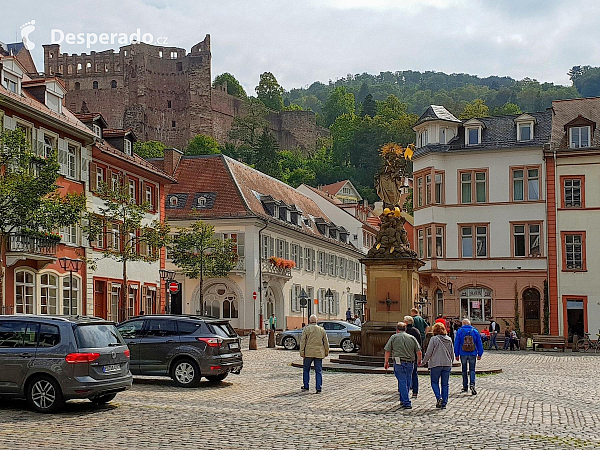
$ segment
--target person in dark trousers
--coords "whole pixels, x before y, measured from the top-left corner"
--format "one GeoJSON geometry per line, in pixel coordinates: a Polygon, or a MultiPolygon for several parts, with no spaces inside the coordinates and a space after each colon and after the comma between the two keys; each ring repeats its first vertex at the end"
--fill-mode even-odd
{"type": "Polygon", "coordinates": [[[412,307],[411,311],[411,315],[413,319],[414,323],[413,326],[419,331],[421,335],[421,339],[424,340],[425,338],[425,331],[428,326],[429,326],[425,320],[419,315],[419,313],[418,309],[412,307]]]}
{"type": "Polygon", "coordinates": [[[394,360],[394,373],[398,381],[398,389],[400,397],[400,401],[404,409],[412,409],[411,401],[408,393],[414,365],[416,360],[417,365],[421,365],[422,353],[420,347],[416,339],[405,332],[407,326],[402,322],[398,322],[396,329],[396,334],[392,335],[384,347],[385,353],[385,357],[384,369],[387,371],[389,367],[389,360],[392,356],[394,360]]]}
{"type": "Polygon", "coordinates": [[[468,392],[469,386],[473,396],[477,394],[475,387],[476,375],[475,371],[476,361],[481,359],[484,350],[480,334],[478,330],[472,326],[470,320],[465,318],[462,322],[462,326],[456,333],[454,343],[454,352],[457,361],[461,360],[462,369],[463,385],[462,392],[468,392]],[[468,376],[467,373],[467,364],[468,366],[468,376]]]}
{"type": "Polygon", "coordinates": [[[346,310],[346,318],[347,322],[351,322],[352,320],[352,315],[351,308],[348,308],[347,312],[346,310]]]}
{"type": "Polygon", "coordinates": [[[507,350],[509,349],[510,339],[510,327],[506,327],[504,335],[504,343],[503,350],[507,350]]]}
{"type": "Polygon", "coordinates": [[[493,346],[496,350],[498,350],[498,346],[496,341],[497,337],[500,332],[500,326],[492,317],[489,325],[490,339],[489,349],[491,350],[493,346]]]}
{"type": "Polygon", "coordinates": [[[437,399],[436,408],[445,409],[448,402],[449,392],[449,380],[453,358],[453,345],[451,340],[447,335],[446,327],[440,323],[436,323],[433,327],[433,336],[430,340],[427,350],[423,358],[422,365],[428,364],[430,371],[431,386],[437,399]],[[441,381],[441,391],[440,388],[440,379],[441,381]]]}
{"type": "MultiPolygon", "coordinates": [[[[405,316],[403,320],[406,325],[406,332],[414,337],[422,348],[423,344],[423,340],[421,338],[420,332],[413,326],[414,322],[413,318],[410,316],[405,316]]],[[[411,385],[410,389],[412,390],[412,398],[417,398],[419,389],[418,374],[417,369],[417,365],[415,364],[412,375],[411,380],[411,385]]]]}
{"type": "Polygon", "coordinates": [[[320,394],[322,387],[322,360],[329,355],[329,342],[325,330],[321,327],[317,325],[317,316],[313,314],[309,318],[309,325],[304,328],[300,340],[300,355],[303,359],[303,385],[301,388],[302,391],[309,391],[309,386],[311,365],[314,363],[316,386],[316,392],[320,394]]]}

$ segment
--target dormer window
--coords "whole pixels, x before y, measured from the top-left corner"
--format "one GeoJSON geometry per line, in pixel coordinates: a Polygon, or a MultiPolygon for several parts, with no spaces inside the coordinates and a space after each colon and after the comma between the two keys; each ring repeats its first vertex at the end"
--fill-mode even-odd
{"type": "Polygon", "coordinates": [[[478,145],[480,142],[480,128],[477,128],[473,127],[471,128],[467,128],[466,131],[467,145],[478,145]]]}
{"type": "Polygon", "coordinates": [[[200,207],[206,207],[207,201],[206,197],[202,196],[197,199],[197,206],[200,207]]]}
{"type": "Polygon", "coordinates": [[[273,217],[278,218],[279,218],[279,207],[278,205],[274,205],[273,212],[273,217]]]}
{"type": "Polygon", "coordinates": [[[126,139],[124,139],[124,152],[129,156],[133,155],[132,154],[132,145],[130,140],[126,139]]]}
{"type": "Polygon", "coordinates": [[[419,138],[420,146],[422,147],[428,144],[428,130],[426,129],[419,133],[419,138]]]}
{"type": "Polygon", "coordinates": [[[6,88],[10,91],[16,94],[18,89],[18,83],[10,79],[5,76],[4,79],[5,83],[4,83],[6,88]]]}
{"type": "Polygon", "coordinates": [[[584,148],[590,146],[590,126],[582,126],[580,127],[573,127],[569,128],[569,140],[571,148],[584,148]]]}
{"type": "Polygon", "coordinates": [[[174,196],[169,199],[169,205],[172,207],[176,207],[178,203],[178,198],[175,196],[174,196]]]}
{"type": "Polygon", "coordinates": [[[517,140],[520,141],[528,141],[532,139],[533,137],[532,128],[532,123],[520,123],[522,124],[518,124],[518,133],[517,140]]]}
{"type": "Polygon", "coordinates": [[[102,130],[100,126],[96,124],[93,124],[92,126],[94,135],[98,138],[101,139],[102,137],[102,130]]]}

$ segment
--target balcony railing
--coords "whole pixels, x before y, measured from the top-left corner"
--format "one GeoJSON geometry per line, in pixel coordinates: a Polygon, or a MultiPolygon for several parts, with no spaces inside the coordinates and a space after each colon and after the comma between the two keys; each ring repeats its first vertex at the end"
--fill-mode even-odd
{"type": "Polygon", "coordinates": [[[291,278],[292,274],[291,273],[291,269],[287,268],[277,267],[279,266],[274,265],[269,261],[264,261],[263,259],[261,266],[263,274],[268,274],[287,278],[291,278]]]}
{"type": "Polygon", "coordinates": [[[245,257],[243,256],[238,256],[238,259],[236,264],[232,270],[234,272],[245,272],[245,257]]]}
{"type": "Polygon", "coordinates": [[[53,239],[39,236],[33,236],[25,234],[16,233],[12,233],[9,235],[7,252],[16,252],[33,254],[38,255],[45,255],[52,256],[56,254],[57,248],[57,241],[53,239]]]}

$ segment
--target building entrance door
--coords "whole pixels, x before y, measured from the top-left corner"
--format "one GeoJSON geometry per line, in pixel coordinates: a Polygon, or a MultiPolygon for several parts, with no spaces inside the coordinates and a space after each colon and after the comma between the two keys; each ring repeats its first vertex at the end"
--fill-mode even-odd
{"type": "Polygon", "coordinates": [[[539,291],[533,288],[525,290],[523,294],[524,314],[524,330],[526,334],[541,334],[540,309],[541,297],[539,291]]]}
{"type": "Polygon", "coordinates": [[[584,308],[582,300],[575,300],[567,299],[567,321],[568,341],[573,343],[573,337],[575,334],[580,338],[584,336],[584,308]]]}
{"type": "Polygon", "coordinates": [[[106,285],[106,281],[100,281],[96,280],[94,283],[94,316],[97,317],[107,319],[107,306],[106,285]]]}

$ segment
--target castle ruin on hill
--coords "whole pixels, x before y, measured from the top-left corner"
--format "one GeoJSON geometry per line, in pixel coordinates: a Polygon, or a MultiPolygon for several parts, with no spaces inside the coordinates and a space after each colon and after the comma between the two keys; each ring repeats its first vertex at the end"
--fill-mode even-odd
{"type": "MultiPolygon", "coordinates": [[[[198,133],[214,137],[220,143],[228,142],[228,133],[235,117],[244,114],[243,101],[227,93],[226,85],[212,87],[210,35],[206,35],[205,39],[192,47],[188,54],[185,49],[137,43],[121,47],[118,52],[111,50],[80,55],[61,53],[59,44],[44,45],[44,72],[49,76],[61,75],[67,85],[66,106],[74,112],[101,112],[111,128],[132,128],[140,141],[156,140],[181,149],[198,133]]],[[[329,131],[316,125],[316,115],[311,111],[272,111],[267,118],[271,129],[282,149],[300,148],[304,151],[312,151],[319,137],[327,135],[329,131]]]]}

